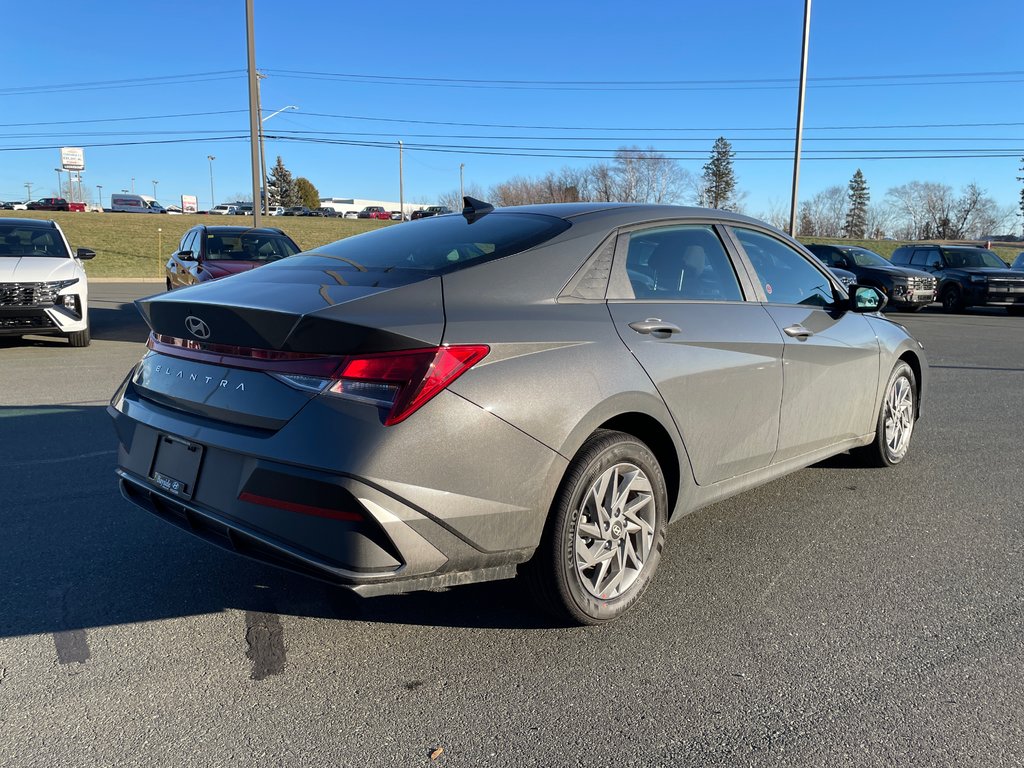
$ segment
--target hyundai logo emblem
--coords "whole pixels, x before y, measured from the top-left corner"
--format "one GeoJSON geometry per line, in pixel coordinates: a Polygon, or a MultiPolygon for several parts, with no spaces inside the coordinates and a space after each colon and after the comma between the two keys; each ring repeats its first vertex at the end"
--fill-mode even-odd
{"type": "Polygon", "coordinates": [[[210,328],[203,320],[195,316],[190,315],[185,318],[185,325],[187,330],[195,337],[201,339],[208,339],[210,335],[210,328]]]}

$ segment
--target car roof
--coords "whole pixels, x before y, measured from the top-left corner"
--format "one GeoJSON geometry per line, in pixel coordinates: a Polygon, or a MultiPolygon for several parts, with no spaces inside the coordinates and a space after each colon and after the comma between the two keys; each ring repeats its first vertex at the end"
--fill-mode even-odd
{"type": "Polygon", "coordinates": [[[528,205],[494,209],[495,213],[505,212],[512,213],[516,212],[549,215],[569,220],[573,219],[593,221],[600,219],[605,226],[620,226],[638,223],[677,219],[696,218],[710,218],[726,223],[744,224],[762,227],[766,226],[762,221],[740,214],[720,209],[713,209],[685,206],[650,204],[639,203],[583,202],[579,203],[561,203],[528,205]]]}
{"type": "Polygon", "coordinates": [[[0,220],[0,225],[9,224],[24,228],[47,229],[57,229],[56,222],[52,220],[29,218],[11,218],[5,217],[0,220]]]}
{"type": "Polygon", "coordinates": [[[208,233],[224,235],[251,234],[284,235],[284,233],[277,229],[273,228],[255,228],[242,226],[220,225],[200,225],[204,226],[208,233]]]}

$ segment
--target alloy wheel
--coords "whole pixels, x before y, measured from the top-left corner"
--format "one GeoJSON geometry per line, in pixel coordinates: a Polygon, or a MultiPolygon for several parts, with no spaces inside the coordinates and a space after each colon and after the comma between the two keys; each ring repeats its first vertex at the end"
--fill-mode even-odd
{"type": "Polygon", "coordinates": [[[886,395],[884,420],[885,440],[886,449],[893,459],[901,459],[908,449],[914,425],[914,400],[911,382],[903,375],[896,377],[892,382],[886,395]]]}
{"type": "Polygon", "coordinates": [[[605,600],[620,596],[630,588],[641,573],[651,554],[655,535],[656,511],[651,482],[643,470],[631,463],[619,463],[607,469],[598,477],[582,499],[575,532],[575,564],[582,586],[594,597],[605,600]]]}

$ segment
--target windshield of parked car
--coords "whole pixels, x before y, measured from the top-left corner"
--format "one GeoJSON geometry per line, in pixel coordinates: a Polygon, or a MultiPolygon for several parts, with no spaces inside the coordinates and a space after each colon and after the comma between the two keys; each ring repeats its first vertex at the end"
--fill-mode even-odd
{"type": "Polygon", "coordinates": [[[289,264],[322,269],[391,270],[410,270],[432,274],[443,274],[526,250],[547,241],[569,228],[569,222],[559,218],[537,214],[513,213],[493,213],[481,217],[471,223],[463,216],[447,216],[428,219],[414,226],[394,226],[337,241],[289,260],[289,264]]]}
{"type": "Polygon", "coordinates": [[[943,253],[950,267],[959,268],[975,268],[979,267],[998,268],[1007,268],[1006,264],[994,252],[981,248],[959,248],[955,249],[944,249],[943,253]]]}
{"type": "Polygon", "coordinates": [[[875,266],[891,266],[890,262],[881,256],[867,249],[856,247],[847,247],[840,249],[850,262],[855,265],[864,267],[875,266]]]}
{"type": "Polygon", "coordinates": [[[3,226],[0,222],[0,257],[8,256],[13,257],[36,256],[66,258],[70,258],[69,254],[63,240],[57,230],[50,228],[18,226],[3,226]]]}
{"type": "Polygon", "coordinates": [[[206,239],[206,259],[211,261],[234,260],[269,262],[294,255],[300,251],[288,238],[275,234],[248,233],[228,234],[208,233],[206,239]]]}

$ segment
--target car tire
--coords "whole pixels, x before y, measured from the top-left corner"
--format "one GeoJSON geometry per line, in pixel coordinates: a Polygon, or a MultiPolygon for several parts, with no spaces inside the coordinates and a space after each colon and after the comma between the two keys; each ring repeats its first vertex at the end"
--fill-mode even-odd
{"type": "Polygon", "coordinates": [[[668,498],[664,474],[655,456],[643,442],[625,433],[602,430],[589,437],[570,464],[554,500],[541,543],[532,560],[525,566],[525,574],[542,606],[558,619],[573,624],[602,624],[617,618],[638,602],[656,572],[664,546],[668,517],[668,498]]]}
{"type": "Polygon", "coordinates": [[[878,416],[875,439],[871,444],[858,449],[853,452],[864,465],[878,467],[893,467],[903,461],[909,449],[917,414],[917,390],[915,373],[906,362],[900,361],[894,368],[887,382],[878,416]]]}
{"type": "Polygon", "coordinates": [[[959,313],[964,311],[965,307],[961,289],[957,286],[951,286],[944,290],[941,298],[943,310],[948,313],[959,313]]]}
{"type": "Polygon", "coordinates": [[[66,335],[70,346],[80,348],[88,347],[91,341],[90,328],[87,320],[87,324],[84,330],[74,332],[70,332],[66,335]]]}

